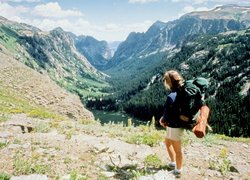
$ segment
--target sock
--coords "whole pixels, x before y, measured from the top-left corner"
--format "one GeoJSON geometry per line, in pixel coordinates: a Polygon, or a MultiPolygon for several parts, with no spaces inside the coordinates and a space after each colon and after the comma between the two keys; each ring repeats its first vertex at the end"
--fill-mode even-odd
{"type": "Polygon", "coordinates": [[[175,172],[180,173],[181,173],[181,169],[175,169],[175,172]]]}
{"type": "Polygon", "coordinates": [[[171,166],[175,166],[177,164],[174,162],[170,162],[169,165],[171,166]]]}

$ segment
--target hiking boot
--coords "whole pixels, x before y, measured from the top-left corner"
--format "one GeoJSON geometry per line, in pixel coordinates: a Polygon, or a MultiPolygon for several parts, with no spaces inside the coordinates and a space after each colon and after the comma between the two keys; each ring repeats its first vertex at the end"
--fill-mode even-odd
{"type": "Polygon", "coordinates": [[[168,164],[168,168],[172,170],[174,170],[176,165],[176,163],[175,162],[171,162],[168,164]]]}
{"type": "Polygon", "coordinates": [[[177,169],[170,171],[169,173],[173,175],[177,178],[180,178],[181,176],[181,171],[177,169]]]}

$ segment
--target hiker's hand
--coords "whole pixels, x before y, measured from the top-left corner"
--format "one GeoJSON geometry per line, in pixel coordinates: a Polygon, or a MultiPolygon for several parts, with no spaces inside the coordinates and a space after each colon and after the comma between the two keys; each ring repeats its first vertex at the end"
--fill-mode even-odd
{"type": "Polygon", "coordinates": [[[160,125],[165,128],[166,128],[167,125],[166,124],[163,119],[163,117],[161,117],[159,121],[160,125]]]}

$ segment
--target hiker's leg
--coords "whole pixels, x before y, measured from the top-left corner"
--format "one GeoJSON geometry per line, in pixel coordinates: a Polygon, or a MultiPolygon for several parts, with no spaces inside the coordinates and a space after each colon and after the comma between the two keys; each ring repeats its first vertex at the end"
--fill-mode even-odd
{"type": "Polygon", "coordinates": [[[165,143],[169,156],[171,160],[171,162],[175,162],[175,153],[172,145],[172,141],[169,139],[165,138],[165,143]]]}
{"type": "Polygon", "coordinates": [[[181,145],[181,141],[172,141],[172,145],[176,155],[176,168],[180,170],[182,168],[183,158],[182,150],[181,145]]]}
{"type": "Polygon", "coordinates": [[[181,143],[181,139],[183,135],[184,131],[182,128],[175,128],[167,127],[166,140],[166,146],[170,157],[172,162],[176,161],[176,168],[180,170],[182,166],[182,156],[181,143]]]}

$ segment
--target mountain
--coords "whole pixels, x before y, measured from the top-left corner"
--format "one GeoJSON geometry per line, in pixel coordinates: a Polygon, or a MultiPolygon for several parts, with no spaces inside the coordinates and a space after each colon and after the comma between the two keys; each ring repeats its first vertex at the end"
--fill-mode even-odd
{"type": "Polygon", "coordinates": [[[195,12],[183,15],[183,16],[176,20],[165,23],[157,21],[149,28],[147,32],[143,33],[130,33],[126,40],[120,44],[112,59],[110,61],[107,66],[108,70],[107,73],[111,73],[117,68],[121,69],[125,66],[129,66],[129,64],[134,63],[129,61],[125,64],[120,64],[124,61],[131,59],[131,61],[138,58],[142,59],[155,54],[162,52],[166,53],[171,50],[175,47],[180,47],[183,42],[186,38],[194,35],[203,34],[216,34],[232,30],[240,30],[249,27],[250,7],[245,7],[233,5],[229,5],[227,6],[221,6],[209,11],[195,12]]]}
{"type": "Polygon", "coordinates": [[[81,96],[85,96],[89,94],[101,94],[100,89],[107,85],[105,82],[106,75],[99,71],[91,65],[85,56],[78,52],[75,46],[74,41],[70,34],[64,31],[60,28],[57,28],[49,32],[44,32],[36,28],[31,26],[10,21],[4,18],[1,18],[0,25],[0,29],[1,37],[0,41],[3,46],[11,52],[16,59],[28,66],[43,74],[47,75],[61,86],[70,91],[78,94],[81,96]]]}
{"type": "MultiPolygon", "coordinates": [[[[249,101],[249,8],[232,5],[218,7],[210,11],[195,12],[187,14],[176,20],[165,23],[158,21],[151,26],[146,33],[130,33],[126,40],[119,45],[113,57],[106,64],[101,60],[104,56],[108,46],[105,41],[98,41],[91,37],[83,36],[77,40],[77,36],[67,32],[59,27],[49,32],[44,32],[37,28],[25,24],[9,21],[4,18],[0,18],[0,50],[7,52],[10,57],[37,71],[43,76],[48,77],[62,87],[80,96],[82,100],[87,100],[88,107],[107,110],[121,110],[145,120],[149,120],[154,116],[158,119],[161,115],[166,93],[161,82],[161,76],[166,69],[178,69],[187,80],[197,76],[203,76],[211,81],[211,86],[208,91],[208,102],[212,112],[210,121],[216,133],[222,133],[232,136],[249,136],[249,115],[248,111],[249,101]],[[101,72],[88,62],[88,58],[96,65],[103,69],[106,74],[101,72]],[[81,48],[86,51],[80,53],[81,48]],[[217,18],[213,17],[215,13],[217,18]]],[[[30,77],[25,75],[25,79],[30,77]]]]}
{"type": "Polygon", "coordinates": [[[121,92],[123,92],[120,97],[127,97],[120,99],[124,111],[142,119],[149,119],[153,116],[159,119],[163,111],[163,106],[167,92],[165,91],[160,78],[155,79],[157,74],[164,74],[165,70],[170,69],[176,69],[181,72],[185,79],[192,79],[199,76],[207,78],[210,83],[207,93],[207,102],[211,110],[211,116],[209,122],[215,133],[222,133],[231,136],[244,136],[248,137],[250,134],[250,115],[247,109],[250,105],[250,90],[249,86],[250,80],[250,68],[250,29],[226,32],[216,35],[200,35],[184,43],[180,50],[171,57],[165,56],[161,66],[147,73],[136,82],[137,87],[126,86],[121,92]],[[148,79],[148,84],[143,83],[143,79],[148,79]]]}
{"type": "Polygon", "coordinates": [[[232,5],[226,5],[217,7],[214,9],[210,11],[192,12],[187,15],[194,16],[195,16],[201,19],[234,19],[234,20],[242,22],[246,27],[249,27],[250,25],[250,12],[249,14],[250,7],[248,6],[241,6],[230,4],[232,5]]]}
{"type": "Polygon", "coordinates": [[[108,42],[108,45],[111,51],[111,58],[112,58],[119,45],[121,42],[122,41],[111,41],[113,42],[108,42]]]}
{"type": "Polygon", "coordinates": [[[210,81],[210,86],[207,94],[208,98],[207,101],[211,111],[210,122],[215,132],[225,134],[231,136],[250,136],[249,115],[248,107],[250,103],[249,81],[249,61],[250,57],[249,32],[248,20],[249,20],[250,7],[231,6],[222,6],[206,12],[195,12],[184,15],[180,19],[167,23],[157,22],[151,26],[146,33],[131,33],[126,40],[120,44],[114,56],[109,63],[110,69],[104,71],[112,76],[110,81],[113,86],[110,90],[113,94],[107,97],[100,104],[98,101],[87,103],[91,107],[99,109],[104,109],[112,106],[112,110],[119,109],[134,116],[143,120],[151,120],[153,115],[158,120],[162,114],[166,93],[161,81],[162,74],[169,69],[177,69],[182,73],[185,79],[192,79],[198,76],[202,76],[206,78],[210,81]],[[213,14],[217,14],[218,19],[214,19],[213,14]]]}
{"type": "Polygon", "coordinates": [[[76,48],[80,53],[84,55],[93,66],[98,69],[102,69],[103,65],[104,67],[105,65],[112,56],[112,51],[109,47],[107,42],[105,41],[99,41],[94,38],[90,36],[75,36],[74,39],[75,44],[76,48]]]}
{"type": "Polygon", "coordinates": [[[61,119],[66,117],[67,118],[75,120],[94,120],[93,114],[84,107],[78,96],[69,93],[64,90],[48,77],[41,74],[18,61],[12,56],[12,52],[10,52],[2,46],[0,46],[0,60],[1,64],[0,69],[0,102],[1,106],[0,111],[1,117],[8,117],[12,114],[18,114],[23,113],[32,116],[43,118],[61,119]]]}
{"type": "Polygon", "coordinates": [[[149,53],[156,53],[155,51],[160,50],[157,48],[163,48],[167,45],[165,41],[166,38],[164,34],[161,34],[164,29],[166,28],[167,24],[158,21],[152,25],[148,30],[146,33],[133,33],[135,32],[130,33],[126,40],[127,41],[122,42],[114,55],[113,59],[117,59],[121,58],[121,59],[125,58],[128,59],[134,57],[139,57],[142,55],[147,55],[149,51],[149,53]]]}

